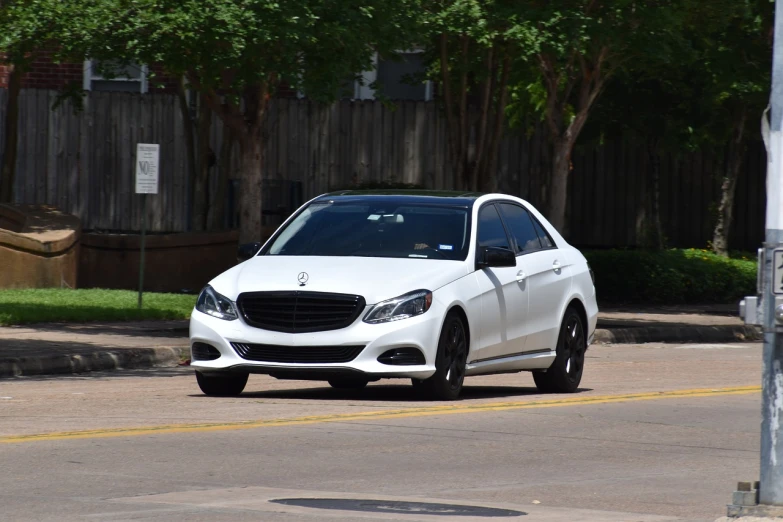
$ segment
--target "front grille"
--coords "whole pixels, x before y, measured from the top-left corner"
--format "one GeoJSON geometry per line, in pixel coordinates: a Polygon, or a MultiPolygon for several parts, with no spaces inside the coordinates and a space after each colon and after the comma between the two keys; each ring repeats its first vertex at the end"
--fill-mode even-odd
{"type": "Polygon", "coordinates": [[[409,347],[411,348],[400,348],[388,350],[378,357],[378,362],[389,365],[422,365],[426,363],[423,353],[417,348],[409,347]]]}
{"type": "Polygon", "coordinates": [[[354,295],[295,291],[285,292],[256,292],[240,294],[237,300],[239,310],[246,322],[251,326],[267,330],[291,333],[303,333],[341,329],[350,325],[364,309],[365,301],[363,297],[354,295]]]}
{"type": "Polygon", "coordinates": [[[261,362],[317,364],[338,363],[345,363],[354,360],[363,349],[365,345],[341,346],[285,346],[261,344],[237,343],[231,343],[233,347],[240,357],[249,360],[261,362]]]}

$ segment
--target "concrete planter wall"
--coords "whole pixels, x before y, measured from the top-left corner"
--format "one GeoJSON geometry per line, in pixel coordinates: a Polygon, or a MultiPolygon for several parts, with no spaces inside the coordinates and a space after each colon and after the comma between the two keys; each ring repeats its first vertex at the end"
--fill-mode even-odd
{"type": "MultiPolygon", "coordinates": [[[[148,235],[146,241],[145,290],[160,292],[198,291],[214,277],[236,264],[238,231],[186,233],[159,235],[148,235]]],[[[80,288],[137,289],[140,257],[140,234],[128,234],[84,233],[82,237],[78,284],[80,288]]]]}
{"type": "Polygon", "coordinates": [[[48,206],[16,205],[0,205],[0,288],[20,288],[75,287],[77,283],[77,276],[81,230],[79,219],[48,206]]]}

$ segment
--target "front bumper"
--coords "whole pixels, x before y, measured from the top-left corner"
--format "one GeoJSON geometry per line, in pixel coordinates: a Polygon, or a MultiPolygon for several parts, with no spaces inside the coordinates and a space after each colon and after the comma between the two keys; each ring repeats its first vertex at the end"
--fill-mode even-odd
{"type": "Polygon", "coordinates": [[[377,324],[366,324],[361,320],[370,306],[349,326],[343,329],[321,332],[292,334],[265,330],[249,326],[240,318],[233,321],[224,321],[194,310],[190,322],[190,343],[205,343],[214,347],[221,353],[219,358],[212,360],[191,360],[191,366],[204,373],[231,371],[270,374],[276,377],[299,379],[327,379],[337,375],[354,375],[372,379],[388,377],[408,377],[424,379],[435,373],[435,362],[438,340],[445,312],[435,300],[429,310],[422,315],[389,323],[377,324]],[[351,362],[318,364],[265,362],[242,358],[232,346],[232,342],[296,347],[343,346],[364,345],[364,349],[351,362]],[[418,365],[392,365],[379,362],[378,357],[391,348],[412,348],[420,350],[424,356],[426,363],[418,365]]]}

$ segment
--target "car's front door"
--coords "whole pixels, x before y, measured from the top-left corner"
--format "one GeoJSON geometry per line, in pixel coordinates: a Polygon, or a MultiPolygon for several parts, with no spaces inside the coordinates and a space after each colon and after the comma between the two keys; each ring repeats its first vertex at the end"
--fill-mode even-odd
{"type": "Polygon", "coordinates": [[[560,325],[560,316],[565,300],[568,296],[571,284],[570,269],[567,258],[535,218],[522,206],[511,203],[502,203],[498,206],[505,222],[511,233],[514,246],[518,253],[518,264],[525,273],[529,289],[530,306],[524,326],[524,334],[527,338],[525,352],[533,352],[555,349],[560,325]]]}
{"type": "MultiPolygon", "coordinates": [[[[473,343],[469,362],[485,361],[524,351],[525,338],[519,325],[524,321],[528,311],[528,297],[527,284],[519,267],[491,267],[478,270],[475,273],[480,291],[481,313],[480,330],[477,343],[473,343]]],[[[483,247],[497,247],[512,250],[512,245],[494,202],[483,206],[478,213],[478,231],[477,235],[478,251],[483,247]]]]}

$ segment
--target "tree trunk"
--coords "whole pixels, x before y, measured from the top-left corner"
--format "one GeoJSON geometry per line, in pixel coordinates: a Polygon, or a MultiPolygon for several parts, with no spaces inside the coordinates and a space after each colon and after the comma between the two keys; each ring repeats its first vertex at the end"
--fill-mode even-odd
{"type": "Polygon", "coordinates": [[[487,77],[482,86],[482,93],[477,128],[477,142],[475,147],[474,158],[471,167],[471,190],[478,191],[483,169],[486,139],[494,84],[497,71],[493,65],[494,61],[494,49],[490,48],[487,53],[487,77]]]}
{"type": "Polygon", "coordinates": [[[219,161],[219,176],[217,188],[211,202],[209,210],[209,230],[218,230],[223,227],[225,215],[225,208],[227,187],[231,170],[232,151],[235,140],[232,129],[227,125],[223,124],[223,140],[221,146],[219,161]]]}
{"type": "Polygon", "coordinates": [[[718,209],[717,220],[714,231],[712,245],[713,251],[717,254],[728,258],[729,247],[728,238],[733,217],[733,208],[737,179],[739,175],[745,150],[744,131],[747,114],[747,107],[743,105],[739,109],[734,119],[732,135],[728,147],[728,159],[725,173],[721,185],[721,199],[718,209]]]}
{"type": "Polygon", "coordinates": [[[566,217],[567,191],[570,168],[570,160],[573,143],[566,139],[556,137],[553,148],[553,156],[552,171],[548,191],[547,217],[551,224],[565,237],[566,235],[566,217]]]}
{"type": "Polygon", "coordinates": [[[6,110],[5,129],[5,144],[3,157],[4,161],[0,175],[0,203],[12,203],[14,199],[14,184],[16,168],[18,143],[18,129],[19,97],[21,86],[21,71],[12,65],[9,68],[8,98],[6,110]]]}
{"type": "Polygon", "coordinates": [[[212,110],[202,101],[199,105],[199,111],[197,131],[198,149],[198,163],[195,181],[193,188],[193,196],[192,219],[193,229],[197,231],[201,231],[205,230],[207,225],[209,172],[213,158],[213,154],[210,148],[209,141],[212,117],[212,110]]]}
{"type": "Polygon", "coordinates": [[[664,239],[662,229],[660,207],[660,183],[661,161],[658,139],[650,139],[647,144],[647,152],[651,170],[650,183],[649,187],[650,191],[648,203],[649,207],[649,221],[646,225],[645,236],[643,244],[644,246],[659,250],[664,248],[664,239]]]}
{"type": "MultiPolygon", "coordinates": [[[[189,197],[190,205],[193,205],[194,199],[194,189],[196,184],[197,172],[197,164],[193,123],[187,101],[185,86],[185,80],[183,77],[178,85],[177,93],[183,125],[185,137],[189,185],[190,189],[189,197]]],[[[191,208],[191,222],[192,220],[192,206],[191,208]]],[[[189,224],[192,228],[193,223],[189,224]]]]}
{"type": "Polygon", "coordinates": [[[494,126],[491,137],[489,141],[488,148],[482,168],[482,180],[479,188],[491,192],[496,192],[498,188],[496,167],[500,142],[502,139],[505,122],[505,111],[508,100],[508,85],[511,62],[510,56],[507,52],[503,60],[501,76],[497,88],[495,118],[494,126]]]}
{"type": "Polygon", "coordinates": [[[262,175],[264,142],[263,127],[271,91],[280,83],[277,74],[272,72],[266,80],[257,84],[247,85],[244,91],[242,108],[228,100],[221,100],[215,90],[204,90],[203,102],[220,117],[226,127],[230,127],[240,147],[240,179],[239,212],[240,225],[239,236],[240,244],[260,241],[262,237],[262,175]]]}
{"type": "Polygon", "coordinates": [[[262,188],[263,144],[260,121],[252,126],[248,125],[247,131],[240,141],[241,180],[240,185],[240,223],[239,240],[240,244],[254,242],[260,242],[262,238],[261,218],[262,208],[262,188]]]}
{"type": "MultiPolygon", "coordinates": [[[[468,81],[467,72],[464,68],[460,73],[457,93],[453,93],[450,60],[448,48],[448,35],[444,32],[440,37],[439,47],[440,53],[441,80],[443,92],[443,106],[447,121],[447,133],[453,177],[453,188],[458,190],[468,188],[470,184],[469,176],[470,174],[467,163],[467,137],[468,133],[467,112],[467,99],[468,81]]],[[[468,57],[469,41],[467,36],[462,35],[460,42],[460,62],[464,65],[468,57]]]]}
{"type": "Polygon", "coordinates": [[[595,60],[587,60],[582,56],[574,53],[573,58],[579,58],[581,74],[572,74],[570,62],[564,71],[556,72],[551,57],[540,55],[540,63],[547,91],[546,121],[553,140],[553,166],[548,186],[548,218],[564,237],[568,238],[567,222],[566,218],[568,181],[570,172],[572,151],[578,137],[588,119],[592,106],[601,92],[610,73],[602,70],[602,65],[608,52],[608,47],[604,46],[599,50],[595,60]],[[579,88],[575,112],[570,122],[566,124],[566,111],[573,89],[577,84],[579,88]],[[564,86],[562,80],[565,71],[566,81],[564,86]]]}

